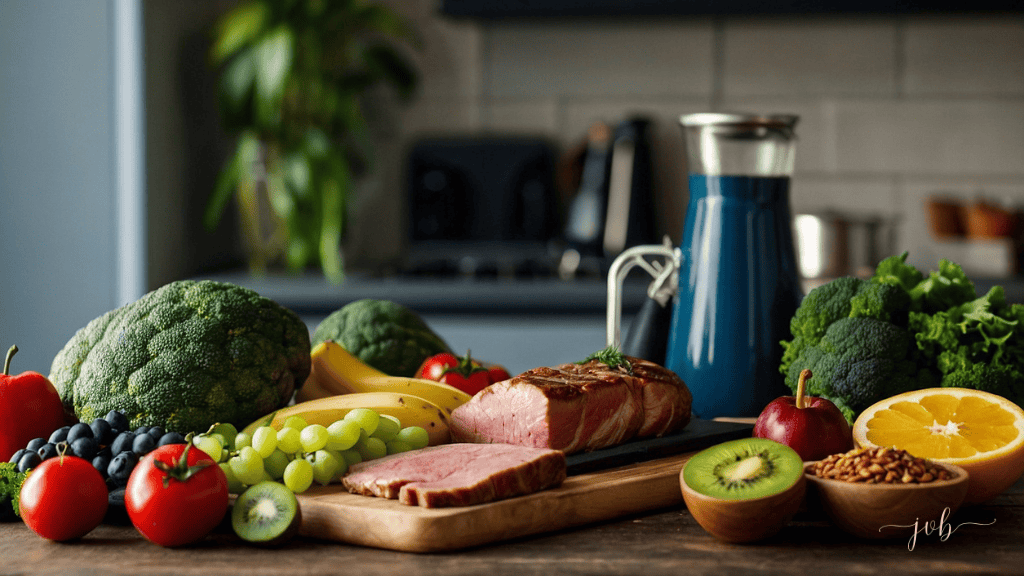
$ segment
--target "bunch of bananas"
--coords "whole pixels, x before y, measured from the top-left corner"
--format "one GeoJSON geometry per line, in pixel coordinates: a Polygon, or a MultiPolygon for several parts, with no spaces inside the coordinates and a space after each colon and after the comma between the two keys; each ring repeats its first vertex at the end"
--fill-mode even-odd
{"type": "Polygon", "coordinates": [[[311,353],[312,364],[311,373],[296,397],[296,404],[282,409],[249,425],[246,429],[269,424],[279,430],[289,416],[300,416],[309,424],[319,423],[326,426],[341,418],[353,408],[367,408],[399,419],[403,426],[419,426],[427,430],[431,446],[450,442],[449,417],[454,409],[471,399],[469,395],[447,384],[425,379],[389,376],[367,365],[334,341],[325,341],[314,348],[311,353]]]}

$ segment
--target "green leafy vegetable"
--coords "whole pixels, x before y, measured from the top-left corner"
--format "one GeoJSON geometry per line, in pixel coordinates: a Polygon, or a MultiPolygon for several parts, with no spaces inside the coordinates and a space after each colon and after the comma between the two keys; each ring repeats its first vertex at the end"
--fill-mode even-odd
{"type": "Polygon", "coordinates": [[[832,400],[852,422],[858,413],[880,399],[906,391],[936,386],[972,388],[996,393],[1024,406],[1024,304],[1007,304],[1003,288],[996,286],[980,298],[960,266],[945,260],[927,276],[906,263],[907,253],[882,260],[870,280],[842,277],[815,289],[807,295],[791,321],[792,340],[782,342],[784,353],[780,368],[789,387],[795,391],[801,370],[808,367],[815,375],[808,393],[832,400]]]}
{"type": "Polygon", "coordinates": [[[0,521],[12,521],[16,519],[20,516],[20,511],[18,506],[21,487],[28,473],[17,472],[17,465],[13,463],[0,463],[0,521]]]}

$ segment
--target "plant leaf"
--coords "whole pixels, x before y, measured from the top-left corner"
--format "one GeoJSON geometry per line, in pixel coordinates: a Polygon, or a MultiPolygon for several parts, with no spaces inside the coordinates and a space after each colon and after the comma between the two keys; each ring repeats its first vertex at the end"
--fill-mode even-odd
{"type": "Polygon", "coordinates": [[[215,38],[210,54],[211,59],[214,64],[219,64],[229,58],[245,46],[252,44],[254,40],[265,28],[270,12],[270,6],[265,2],[257,0],[242,5],[226,14],[216,27],[215,38]]]}
{"type": "Polygon", "coordinates": [[[247,131],[239,137],[235,152],[216,180],[214,191],[208,202],[204,217],[204,224],[209,231],[215,229],[224,211],[234,192],[244,178],[248,175],[257,159],[259,151],[259,143],[254,133],[247,131]]]}
{"type": "Polygon", "coordinates": [[[293,64],[294,50],[294,32],[286,26],[281,25],[264,37],[256,47],[255,58],[255,93],[257,113],[264,126],[275,126],[280,119],[280,105],[293,64]]]}
{"type": "Polygon", "coordinates": [[[345,200],[351,188],[351,183],[348,163],[341,154],[331,161],[331,175],[325,179],[322,189],[322,207],[319,249],[322,269],[326,278],[333,284],[338,284],[343,280],[344,274],[340,243],[344,220],[345,200]]]}
{"type": "Polygon", "coordinates": [[[415,47],[420,47],[422,42],[416,29],[408,20],[392,9],[381,4],[364,3],[354,8],[353,20],[366,30],[407,41],[415,47]]]}
{"type": "Polygon", "coordinates": [[[256,67],[253,49],[247,48],[242,52],[226,67],[221,76],[220,83],[220,93],[228,112],[234,115],[243,115],[247,103],[253,92],[256,73],[256,67]]]}

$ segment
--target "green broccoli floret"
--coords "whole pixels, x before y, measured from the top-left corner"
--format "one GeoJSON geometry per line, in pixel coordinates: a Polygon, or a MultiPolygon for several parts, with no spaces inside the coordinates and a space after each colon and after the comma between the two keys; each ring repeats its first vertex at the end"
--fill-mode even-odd
{"type": "Polygon", "coordinates": [[[312,337],[313,347],[329,339],[336,342],[365,363],[389,375],[412,377],[425,359],[436,354],[451,351],[447,344],[415,312],[397,303],[385,300],[363,299],[348,304],[326,317],[316,328],[312,337]]]}
{"type": "Polygon", "coordinates": [[[250,290],[232,284],[209,281],[177,281],[146,294],[138,300],[102,315],[77,332],[55,357],[49,377],[60,393],[66,407],[87,423],[116,409],[127,415],[133,427],[157,425],[181,433],[206,431],[213,423],[228,422],[240,427],[288,403],[310,372],[309,328],[295,313],[250,290]]]}
{"type": "Polygon", "coordinates": [[[927,371],[923,371],[907,356],[912,344],[911,334],[906,330],[886,321],[866,317],[839,319],[830,325],[817,345],[806,347],[791,365],[786,376],[786,383],[795,393],[800,373],[803,369],[810,369],[814,377],[807,381],[807,394],[826,398],[835,403],[852,423],[858,413],[880,399],[914,389],[932,385],[934,379],[927,371]]]}
{"type": "Polygon", "coordinates": [[[21,514],[18,506],[21,487],[28,473],[18,472],[16,463],[0,463],[0,522],[5,522],[17,520],[21,514]]]}
{"type": "Polygon", "coordinates": [[[794,361],[804,349],[817,344],[831,325],[842,318],[871,318],[895,324],[902,327],[906,327],[909,302],[908,292],[897,286],[874,282],[852,277],[841,277],[810,291],[799,306],[790,324],[793,340],[781,342],[784,348],[780,369],[783,374],[789,374],[794,361]]]}

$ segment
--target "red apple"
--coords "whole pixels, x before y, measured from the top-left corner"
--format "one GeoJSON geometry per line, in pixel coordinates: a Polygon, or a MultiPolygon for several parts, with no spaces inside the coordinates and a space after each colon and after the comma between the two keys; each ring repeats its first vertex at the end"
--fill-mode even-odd
{"type": "Polygon", "coordinates": [[[756,421],[752,436],[773,440],[793,448],[804,461],[813,461],[822,459],[830,455],[849,451],[853,446],[851,427],[842,412],[830,401],[824,398],[808,396],[804,395],[807,379],[811,378],[811,371],[806,369],[800,374],[796,396],[786,396],[778,398],[767,405],[756,421]]]}
{"type": "Polygon", "coordinates": [[[27,371],[15,376],[9,375],[11,359],[18,350],[17,346],[12,346],[7,354],[3,372],[0,376],[0,462],[7,462],[15,452],[25,447],[28,442],[37,437],[47,438],[53,431],[64,425],[64,412],[61,399],[53,384],[40,373],[27,371]]]}

